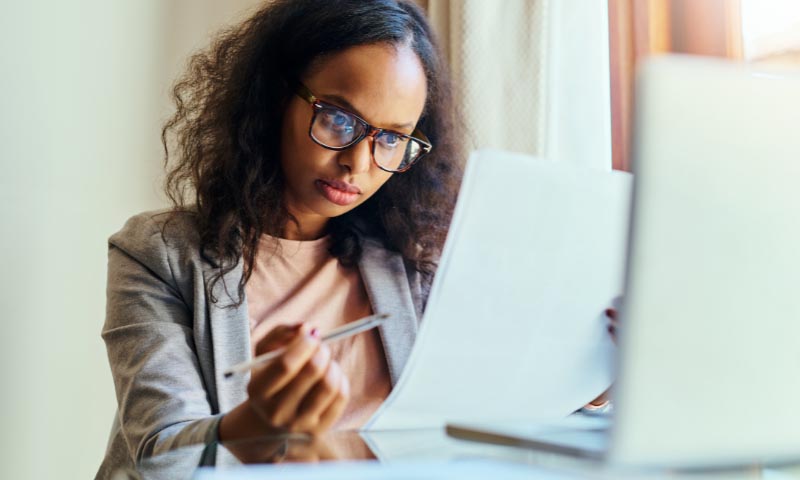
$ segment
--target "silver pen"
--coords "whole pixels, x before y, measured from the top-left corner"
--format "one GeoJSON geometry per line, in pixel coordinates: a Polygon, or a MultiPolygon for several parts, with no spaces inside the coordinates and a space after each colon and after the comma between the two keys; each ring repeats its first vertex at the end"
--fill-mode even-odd
{"type": "MultiPolygon", "coordinates": [[[[387,314],[375,314],[343,325],[332,330],[322,336],[321,341],[324,344],[349,337],[369,330],[383,323],[391,315],[387,314]]],[[[253,367],[267,362],[279,356],[286,351],[286,347],[282,347],[258,356],[249,361],[238,364],[224,372],[224,378],[230,378],[236,374],[250,371],[253,367]]]]}

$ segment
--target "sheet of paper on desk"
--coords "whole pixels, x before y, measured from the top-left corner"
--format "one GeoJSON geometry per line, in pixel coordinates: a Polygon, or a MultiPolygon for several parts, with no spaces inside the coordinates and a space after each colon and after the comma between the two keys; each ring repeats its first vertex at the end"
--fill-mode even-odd
{"type": "Polygon", "coordinates": [[[604,311],[622,291],[632,179],[628,173],[591,170],[525,156],[495,151],[479,151],[470,158],[451,229],[412,353],[395,389],[363,429],[370,430],[400,429],[443,426],[447,422],[475,422],[552,420],[566,416],[600,394],[611,384],[614,346],[609,337],[604,311]]]}

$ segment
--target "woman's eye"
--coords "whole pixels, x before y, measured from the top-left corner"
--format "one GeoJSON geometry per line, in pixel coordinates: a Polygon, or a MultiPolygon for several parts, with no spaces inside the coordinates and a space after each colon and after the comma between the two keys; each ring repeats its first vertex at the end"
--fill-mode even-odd
{"type": "Polygon", "coordinates": [[[393,149],[397,147],[401,142],[402,138],[397,134],[389,132],[384,132],[380,137],[380,141],[382,145],[386,148],[393,149]]]}
{"type": "Polygon", "coordinates": [[[332,129],[340,133],[351,133],[355,128],[355,119],[350,116],[338,111],[327,111],[329,112],[324,112],[323,121],[332,129]]]}

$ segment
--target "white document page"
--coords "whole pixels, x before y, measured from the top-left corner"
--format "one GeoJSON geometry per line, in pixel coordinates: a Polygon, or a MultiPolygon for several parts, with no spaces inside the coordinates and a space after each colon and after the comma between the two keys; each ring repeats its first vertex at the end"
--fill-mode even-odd
{"type": "Polygon", "coordinates": [[[564,417],[599,395],[612,383],[614,347],[608,333],[604,310],[622,293],[632,179],[628,173],[596,171],[522,155],[493,151],[479,151],[470,158],[448,238],[417,338],[404,371],[389,397],[363,428],[369,430],[441,427],[447,422],[548,421],[564,417]]]}

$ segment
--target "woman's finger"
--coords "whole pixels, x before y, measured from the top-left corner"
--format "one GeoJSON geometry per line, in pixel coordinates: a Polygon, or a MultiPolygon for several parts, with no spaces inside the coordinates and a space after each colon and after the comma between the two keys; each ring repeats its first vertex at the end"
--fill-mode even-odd
{"type": "Polygon", "coordinates": [[[605,310],[605,314],[608,320],[607,330],[611,337],[615,343],[617,339],[617,329],[619,324],[618,317],[618,311],[614,308],[608,308],[605,310]]]}
{"type": "Polygon", "coordinates": [[[338,391],[333,401],[320,416],[319,420],[313,433],[319,434],[330,429],[333,425],[342,415],[348,403],[350,395],[350,390],[348,378],[340,372],[340,381],[338,391]]]}
{"type": "Polygon", "coordinates": [[[288,385],[275,395],[274,400],[275,407],[271,413],[271,420],[275,426],[288,427],[290,431],[301,431],[294,428],[296,421],[299,416],[298,408],[303,400],[327,374],[331,360],[330,350],[322,344],[298,374],[288,385]]]}
{"type": "Polygon", "coordinates": [[[287,345],[295,338],[303,325],[301,322],[297,324],[287,325],[278,325],[267,333],[265,337],[260,340],[256,345],[255,352],[257,356],[267,352],[287,345]]]}
{"type": "Polygon", "coordinates": [[[298,417],[298,427],[305,431],[314,430],[316,427],[322,414],[329,408],[336,399],[340,392],[343,374],[339,365],[335,362],[331,362],[326,374],[314,387],[303,400],[297,411],[298,417]]]}
{"type": "Polygon", "coordinates": [[[312,334],[312,328],[307,325],[303,325],[284,353],[264,366],[260,366],[253,369],[248,387],[248,395],[253,400],[264,402],[286,386],[298,373],[315,353],[321,344],[318,334],[312,334]]]}
{"type": "Polygon", "coordinates": [[[605,314],[615,326],[616,327],[619,320],[619,311],[621,308],[624,296],[616,296],[611,303],[613,305],[605,310],[605,314]]]}

